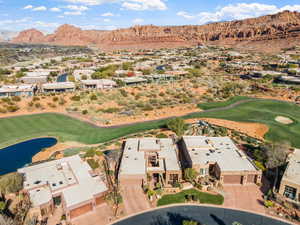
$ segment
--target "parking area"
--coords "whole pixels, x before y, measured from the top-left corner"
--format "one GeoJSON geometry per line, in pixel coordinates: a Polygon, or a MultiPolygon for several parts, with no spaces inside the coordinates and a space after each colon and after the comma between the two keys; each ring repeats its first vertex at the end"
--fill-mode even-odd
{"type": "Polygon", "coordinates": [[[251,184],[247,185],[224,185],[224,192],[225,196],[224,206],[227,207],[241,209],[253,211],[261,213],[265,213],[265,209],[263,203],[264,202],[263,198],[263,194],[259,186],[258,186],[254,184],[251,184]]]}
{"type": "Polygon", "coordinates": [[[127,179],[121,181],[121,185],[122,189],[121,188],[124,205],[125,213],[126,215],[130,215],[134,213],[140,212],[144,210],[150,209],[151,207],[141,187],[141,180],[139,179],[127,179]]]}
{"type": "Polygon", "coordinates": [[[109,206],[105,203],[99,205],[96,209],[90,212],[80,216],[72,220],[72,225],[106,225],[110,223],[113,216],[112,213],[112,211],[109,206]]]}

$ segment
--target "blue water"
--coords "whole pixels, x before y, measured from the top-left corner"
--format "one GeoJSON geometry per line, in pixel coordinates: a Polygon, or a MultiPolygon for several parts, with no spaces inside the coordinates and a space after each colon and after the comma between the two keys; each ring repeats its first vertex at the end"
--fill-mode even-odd
{"type": "Polygon", "coordinates": [[[65,74],[59,75],[57,78],[57,82],[66,82],[67,81],[67,77],[68,75],[66,72],[65,74]]]}
{"type": "Polygon", "coordinates": [[[221,208],[210,207],[202,206],[190,206],[186,205],[184,206],[177,206],[159,209],[141,214],[134,216],[116,223],[113,225],[182,225],[183,220],[189,220],[196,221],[200,224],[211,225],[231,225],[235,222],[238,222],[243,225],[290,225],[284,222],[260,215],[236,210],[221,208]]]}
{"type": "Polygon", "coordinates": [[[47,148],[53,146],[58,142],[55,138],[37,138],[39,139],[34,139],[16,144],[3,149],[0,149],[0,175],[6,174],[7,173],[14,172],[18,169],[23,167],[27,164],[32,162],[32,157],[39,152],[45,148],[47,148]]]}

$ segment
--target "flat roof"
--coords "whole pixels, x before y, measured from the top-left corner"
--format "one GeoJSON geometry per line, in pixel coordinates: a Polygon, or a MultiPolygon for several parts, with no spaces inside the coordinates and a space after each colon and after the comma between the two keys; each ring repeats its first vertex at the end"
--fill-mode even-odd
{"type": "Polygon", "coordinates": [[[295,184],[300,185],[300,149],[295,149],[295,150],[289,157],[289,162],[287,167],[285,171],[282,179],[283,179],[295,184]]]}
{"type": "Polygon", "coordinates": [[[69,207],[89,200],[93,198],[93,196],[99,194],[108,190],[106,184],[98,177],[92,177],[90,173],[91,169],[89,165],[85,162],[77,155],[75,156],[69,157],[58,160],[51,161],[19,169],[18,172],[25,175],[24,188],[32,193],[32,202],[38,203],[46,201],[47,198],[50,198],[47,202],[51,200],[52,196],[58,193],[62,193],[66,203],[66,206],[69,207]],[[48,188],[51,193],[51,197],[47,192],[48,188]],[[33,191],[39,189],[42,191],[35,192],[33,191]],[[42,190],[41,187],[46,188],[42,190]],[[40,197],[41,201],[38,200],[40,197]]]}
{"type": "Polygon", "coordinates": [[[240,150],[236,146],[233,142],[229,137],[216,137],[194,136],[184,136],[183,139],[186,145],[192,161],[194,165],[195,164],[205,165],[209,163],[217,163],[222,171],[228,172],[233,171],[255,171],[257,170],[248,157],[240,150]]]}
{"type": "Polygon", "coordinates": [[[34,85],[4,85],[0,88],[0,92],[6,92],[4,93],[9,92],[28,92],[33,91],[36,86],[34,85]]]}
{"type": "Polygon", "coordinates": [[[120,175],[145,175],[149,171],[158,170],[156,169],[163,170],[176,171],[180,170],[179,161],[177,157],[176,149],[176,145],[173,143],[172,139],[166,138],[159,139],[157,138],[131,138],[127,139],[123,150],[123,155],[121,163],[120,171],[120,175]],[[149,152],[156,152],[158,157],[160,167],[155,168],[146,166],[146,154],[149,152]]]}
{"type": "Polygon", "coordinates": [[[53,82],[55,83],[50,83],[42,84],[42,88],[45,89],[60,89],[71,88],[75,88],[75,83],[71,82],[53,82]]]}

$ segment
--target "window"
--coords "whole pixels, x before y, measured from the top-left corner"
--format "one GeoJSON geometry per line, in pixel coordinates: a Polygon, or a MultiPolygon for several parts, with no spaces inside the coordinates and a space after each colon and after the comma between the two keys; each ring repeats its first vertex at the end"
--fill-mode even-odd
{"type": "Polygon", "coordinates": [[[285,188],[284,192],[284,196],[293,200],[295,200],[297,189],[294,188],[286,185],[285,188]]]}
{"type": "Polygon", "coordinates": [[[206,169],[201,168],[200,171],[200,175],[206,175],[206,169]]]}

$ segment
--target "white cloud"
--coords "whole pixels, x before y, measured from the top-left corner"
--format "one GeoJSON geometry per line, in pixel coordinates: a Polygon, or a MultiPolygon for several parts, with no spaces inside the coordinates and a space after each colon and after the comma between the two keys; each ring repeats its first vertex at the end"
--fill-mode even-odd
{"type": "Polygon", "coordinates": [[[87,6],[83,6],[73,5],[67,5],[69,6],[65,6],[64,8],[75,11],[85,11],[89,9],[87,6]]]}
{"type": "Polygon", "coordinates": [[[60,12],[62,10],[60,8],[54,7],[49,9],[51,10],[49,11],[56,12],[60,12]]]}
{"type": "Polygon", "coordinates": [[[82,15],[84,14],[80,11],[68,11],[64,12],[64,15],[68,15],[77,16],[82,15]]]}
{"type": "Polygon", "coordinates": [[[77,4],[92,5],[100,5],[106,3],[112,3],[117,1],[119,0],[63,0],[63,1],[72,3],[77,4]]]}
{"type": "Polygon", "coordinates": [[[49,22],[51,23],[40,21],[36,21],[35,24],[37,27],[42,27],[51,28],[55,28],[59,26],[61,25],[57,23],[53,23],[49,22]]]}
{"type": "Polygon", "coordinates": [[[177,13],[177,16],[180,16],[185,18],[186,19],[193,19],[197,16],[193,15],[191,15],[184,11],[181,11],[177,13]]]}
{"type": "Polygon", "coordinates": [[[40,7],[36,7],[31,10],[33,11],[45,11],[48,9],[44,6],[38,6],[40,7]]]}
{"type": "Polygon", "coordinates": [[[105,13],[104,13],[100,16],[105,17],[113,17],[115,15],[113,13],[109,12],[105,13]]]}
{"type": "Polygon", "coordinates": [[[138,18],[135,19],[131,22],[134,24],[140,24],[144,23],[144,19],[138,18]]]}
{"type": "Polygon", "coordinates": [[[106,22],[111,22],[111,20],[107,18],[102,21],[106,22]]]}
{"type": "Polygon", "coordinates": [[[32,5],[28,5],[23,8],[24,9],[26,10],[27,9],[32,9],[34,7],[32,5]]]}
{"type": "Polygon", "coordinates": [[[235,4],[230,4],[226,6],[219,8],[214,12],[201,12],[196,15],[191,15],[188,13],[183,11],[176,14],[187,19],[198,19],[199,24],[204,24],[210,22],[217,22],[226,20],[239,20],[243,19],[256,17],[269,14],[274,14],[286,10],[296,11],[300,11],[300,5],[287,5],[280,8],[275,5],[264,4],[258,3],[239,3],[235,4]]]}
{"type": "Polygon", "coordinates": [[[122,5],[123,10],[124,9],[137,11],[154,10],[166,10],[167,8],[166,4],[165,4],[164,0],[125,0],[122,5]]]}

